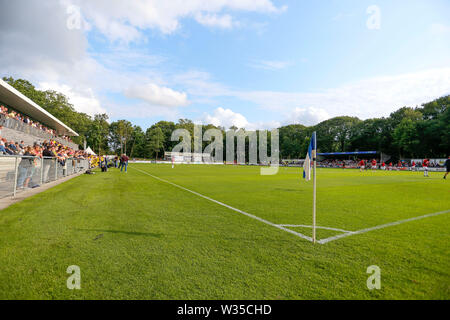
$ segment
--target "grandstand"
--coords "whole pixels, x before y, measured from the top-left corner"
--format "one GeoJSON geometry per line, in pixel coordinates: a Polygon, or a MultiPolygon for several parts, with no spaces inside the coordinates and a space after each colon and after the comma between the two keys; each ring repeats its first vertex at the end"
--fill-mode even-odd
{"type": "Polygon", "coordinates": [[[8,196],[15,196],[18,191],[37,187],[45,183],[57,180],[82,171],[89,168],[89,163],[85,154],[78,150],[78,145],[72,142],[69,137],[78,136],[75,131],[4,81],[0,79],[0,198],[8,196]],[[49,153],[46,157],[45,148],[49,153]]]}
{"type": "Polygon", "coordinates": [[[37,104],[1,79],[0,80],[0,105],[4,106],[21,114],[52,129],[51,130],[42,130],[36,127],[31,126],[24,122],[1,114],[0,117],[0,125],[4,127],[1,132],[1,136],[9,140],[18,141],[22,140],[26,143],[31,144],[51,139],[55,140],[78,151],[78,145],[60,137],[65,136],[79,136],[76,132],[37,104]]]}

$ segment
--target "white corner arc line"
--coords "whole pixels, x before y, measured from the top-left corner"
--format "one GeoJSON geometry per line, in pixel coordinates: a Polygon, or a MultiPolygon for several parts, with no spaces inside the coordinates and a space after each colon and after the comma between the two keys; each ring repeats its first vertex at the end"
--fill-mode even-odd
{"type": "MultiPolygon", "coordinates": [[[[345,233],[353,233],[353,231],[350,231],[337,228],[328,227],[320,226],[316,226],[317,229],[321,229],[335,231],[345,233]]],[[[279,224],[279,226],[286,227],[296,227],[309,228],[313,228],[313,226],[311,225],[301,225],[283,224],[279,224]]]]}
{"type": "Polygon", "coordinates": [[[381,229],[409,222],[426,218],[440,215],[445,214],[450,212],[450,210],[444,210],[446,211],[442,211],[412,218],[401,220],[394,222],[376,226],[346,233],[319,240],[317,242],[321,244],[324,244],[335,240],[353,235],[365,233],[375,230],[381,229]]]}
{"type": "Polygon", "coordinates": [[[282,226],[278,225],[266,220],[238,209],[235,208],[206,196],[176,184],[158,177],[151,174],[145,171],[133,167],[129,167],[134,169],[151,177],[162,182],[167,183],[178,188],[196,195],[200,197],[220,205],[254,219],[266,224],[282,230],[297,236],[301,238],[312,242],[312,238],[305,235],[286,228],[282,226]]]}

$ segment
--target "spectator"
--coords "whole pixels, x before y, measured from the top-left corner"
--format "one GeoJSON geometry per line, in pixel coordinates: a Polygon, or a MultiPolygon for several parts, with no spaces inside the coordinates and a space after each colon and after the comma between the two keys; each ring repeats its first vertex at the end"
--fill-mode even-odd
{"type": "Polygon", "coordinates": [[[5,147],[5,143],[2,138],[1,140],[0,138],[0,152],[3,152],[5,154],[6,152],[6,154],[8,153],[5,147]]]}
{"type": "Polygon", "coordinates": [[[33,172],[34,163],[35,159],[34,160],[34,155],[31,151],[31,147],[26,147],[24,154],[24,158],[22,158],[19,164],[18,170],[17,187],[18,189],[27,188],[32,176],[33,172]]]}
{"type": "Polygon", "coordinates": [[[126,155],[127,154],[122,154],[121,158],[120,159],[120,170],[122,173],[122,171],[125,167],[125,172],[127,172],[127,168],[129,159],[126,155]]]}
{"type": "Polygon", "coordinates": [[[48,143],[45,147],[45,148],[42,153],[43,159],[43,181],[46,182],[48,181],[48,176],[51,165],[52,167],[53,160],[54,154],[51,150],[50,144],[49,146],[48,143]]]}

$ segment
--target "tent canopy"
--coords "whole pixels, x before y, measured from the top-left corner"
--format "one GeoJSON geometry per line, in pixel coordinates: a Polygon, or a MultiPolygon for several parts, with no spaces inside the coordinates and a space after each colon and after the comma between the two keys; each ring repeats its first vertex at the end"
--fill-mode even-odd
{"type": "Polygon", "coordinates": [[[84,151],[87,153],[91,155],[96,155],[94,151],[89,147],[84,151]]]}

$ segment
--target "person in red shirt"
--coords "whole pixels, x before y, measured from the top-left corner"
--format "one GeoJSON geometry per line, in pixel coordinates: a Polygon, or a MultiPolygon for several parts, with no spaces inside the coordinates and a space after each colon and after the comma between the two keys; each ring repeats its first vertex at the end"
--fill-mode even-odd
{"type": "Polygon", "coordinates": [[[377,162],[374,158],[371,163],[372,167],[371,166],[372,170],[375,170],[377,167],[377,162]]]}
{"type": "Polygon", "coordinates": [[[392,162],[390,162],[389,165],[389,170],[392,170],[393,166],[392,162]]]}
{"type": "Polygon", "coordinates": [[[360,168],[360,172],[362,172],[364,170],[364,166],[365,166],[364,160],[361,160],[359,163],[360,168]]]}
{"type": "Polygon", "coordinates": [[[429,161],[428,159],[424,159],[423,162],[423,166],[422,164],[424,171],[424,177],[429,177],[428,172],[429,161]]]}
{"type": "Polygon", "coordinates": [[[381,170],[386,170],[386,166],[385,162],[382,162],[381,166],[381,170]]]}
{"type": "Polygon", "coordinates": [[[415,171],[416,165],[415,161],[413,161],[412,164],[412,171],[415,171]]]}

